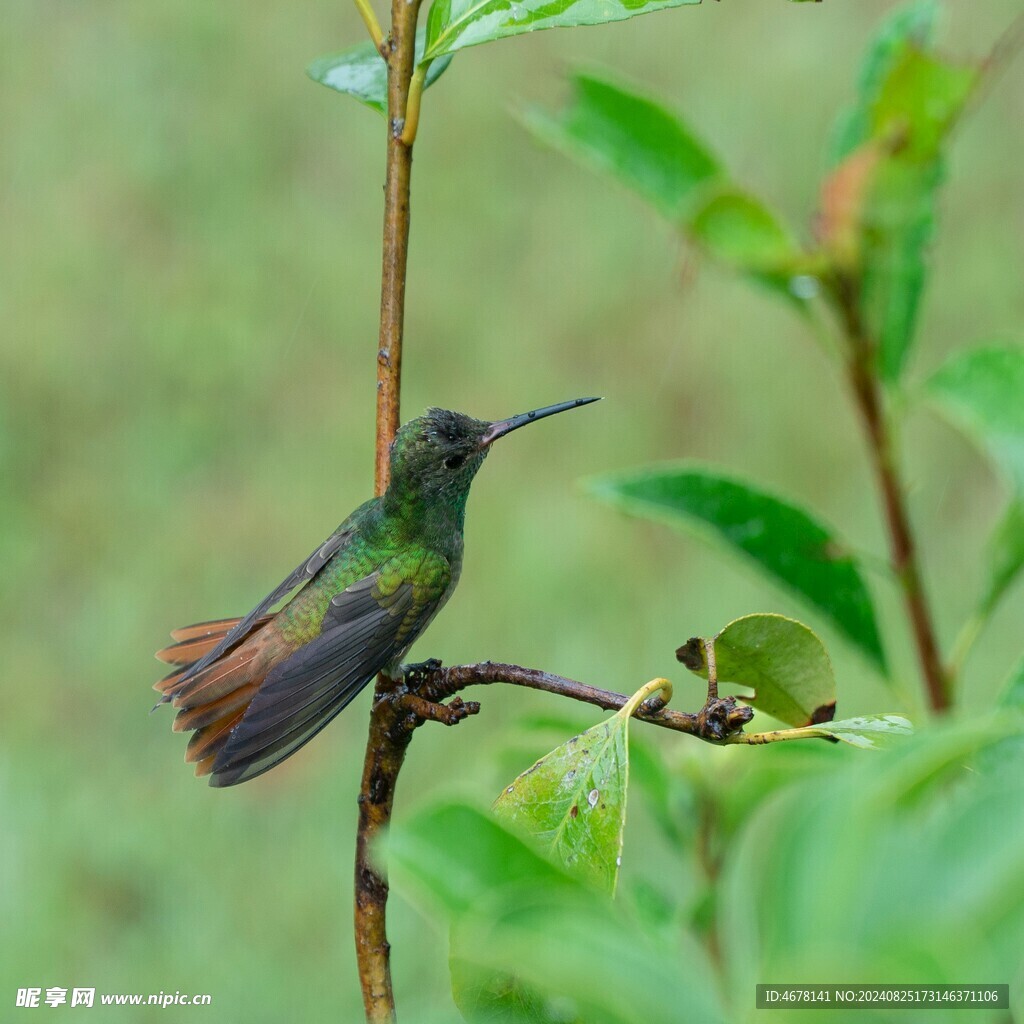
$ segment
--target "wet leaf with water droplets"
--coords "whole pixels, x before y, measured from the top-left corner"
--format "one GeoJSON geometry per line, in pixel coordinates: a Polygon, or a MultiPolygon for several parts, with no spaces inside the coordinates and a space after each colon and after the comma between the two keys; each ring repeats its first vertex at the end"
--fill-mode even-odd
{"type": "MultiPolygon", "coordinates": [[[[495,814],[539,843],[540,847],[576,874],[610,894],[615,890],[621,858],[628,778],[628,722],[632,710],[629,704],[615,715],[567,741],[534,764],[501,793],[494,805],[495,814]]],[[[654,692],[649,686],[642,691],[654,692]]]]}

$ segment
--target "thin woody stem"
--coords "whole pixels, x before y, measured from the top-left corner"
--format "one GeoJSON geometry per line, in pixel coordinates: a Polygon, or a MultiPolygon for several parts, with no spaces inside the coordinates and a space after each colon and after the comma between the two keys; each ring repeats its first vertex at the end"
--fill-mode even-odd
{"type": "Polygon", "coordinates": [[[410,191],[413,145],[403,139],[411,83],[415,69],[415,37],[420,0],[392,0],[392,22],[390,38],[382,46],[388,68],[388,122],[379,342],[377,360],[377,393],[375,482],[377,495],[384,493],[388,484],[390,446],[399,427],[401,367],[410,216],[410,191]]]}
{"type": "MultiPolygon", "coordinates": [[[[472,685],[509,684],[544,691],[593,705],[606,710],[618,711],[630,702],[630,695],[602,689],[578,681],[539,670],[504,663],[484,662],[476,664],[444,667],[414,666],[407,675],[407,683],[418,697],[437,703],[472,685]]],[[[633,717],[650,724],[692,735],[710,742],[720,742],[752,718],[752,712],[748,707],[737,705],[734,698],[709,697],[704,709],[694,714],[666,708],[664,698],[657,694],[642,702],[636,710],[633,717]]]]}
{"type": "Polygon", "coordinates": [[[705,651],[707,663],[708,683],[707,693],[708,697],[708,701],[718,698],[718,688],[717,667],[715,647],[715,637],[703,638],[703,644],[705,651]]]}
{"type": "Polygon", "coordinates": [[[847,369],[853,396],[867,436],[872,466],[882,500],[888,534],[892,568],[900,588],[913,635],[919,663],[930,706],[936,711],[946,710],[950,706],[948,674],[943,664],[932,618],[925,593],[912,528],[906,507],[905,490],[899,471],[881,385],[875,367],[877,355],[876,346],[865,329],[856,300],[855,283],[842,278],[836,284],[835,295],[849,346],[847,369]]]}

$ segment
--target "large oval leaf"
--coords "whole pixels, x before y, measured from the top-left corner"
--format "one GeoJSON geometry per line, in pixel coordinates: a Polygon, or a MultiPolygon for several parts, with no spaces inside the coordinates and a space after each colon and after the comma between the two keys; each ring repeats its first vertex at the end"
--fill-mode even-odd
{"type": "MultiPolygon", "coordinates": [[[[386,114],[387,102],[387,71],[385,63],[379,52],[370,40],[340,53],[319,58],[309,65],[306,72],[313,80],[337,91],[351,96],[382,114],[386,114]]],[[[426,73],[425,87],[430,87],[443,73],[452,59],[449,55],[432,62],[426,73]]],[[[416,62],[422,61],[425,47],[426,31],[420,28],[416,38],[416,62]]]]}
{"type": "MultiPolygon", "coordinates": [[[[735,683],[754,689],[754,696],[742,699],[756,708],[792,726],[801,727],[830,721],[835,713],[836,687],[832,666],[825,648],[813,631],[798,621],[780,615],[763,613],[743,617],[730,623],[714,638],[717,678],[721,683],[735,683]]],[[[709,675],[705,642],[695,638],[677,652],[680,661],[689,669],[706,679],[709,675]]]]}
{"type": "Polygon", "coordinates": [[[434,58],[471,46],[532,31],[552,28],[594,25],[623,20],[647,13],[690,4],[698,4],[702,0],[434,0],[427,21],[427,58],[434,58]]]}
{"type": "Polygon", "coordinates": [[[597,478],[590,483],[591,491],[628,512],[683,527],[694,527],[753,562],[759,569],[796,592],[824,616],[883,673],[885,662],[870,596],[854,560],[834,534],[798,506],[761,491],[749,483],[737,481],[689,463],[678,463],[597,478]]]}
{"type": "Polygon", "coordinates": [[[571,77],[572,99],[560,112],[550,112],[534,106],[525,115],[527,125],[539,139],[595,169],[610,174],[641,195],[673,222],[680,222],[688,212],[696,189],[713,181],[726,179],[716,158],[677,117],[656,102],[593,75],[577,73],[571,77]]]}

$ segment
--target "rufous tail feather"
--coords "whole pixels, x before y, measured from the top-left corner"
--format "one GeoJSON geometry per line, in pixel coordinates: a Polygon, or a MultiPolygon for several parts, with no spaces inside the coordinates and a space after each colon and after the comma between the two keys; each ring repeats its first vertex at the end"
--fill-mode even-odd
{"type": "Polygon", "coordinates": [[[227,741],[232,730],[240,721],[268,671],[262,632],[274,616],[269,615],[259,618],[240,646],[234,648],[181,685],[179,681],[193,664],[216,647],[240,619],[224,619],[200,623],[174,630],[170,636],[177,642],[157,652],[157,658],[176,668],[153,686],[163,694],[162,702],[170,702],[179,709],[173,724],[174,731],[194,731],[186,750],[185,763],[196,763],[196,776],[209,774],[218,753],[227,741]]]}

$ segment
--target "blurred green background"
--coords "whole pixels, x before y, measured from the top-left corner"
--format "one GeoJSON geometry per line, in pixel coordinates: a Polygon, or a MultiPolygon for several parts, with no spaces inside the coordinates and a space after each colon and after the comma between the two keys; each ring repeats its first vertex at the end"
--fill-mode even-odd
{"type": "MultiPolygon", "coordinates": [[[[347,5],[7,2],[0,51],[0,199],[7,242],[0,252],[0,473],[4,708],[0,757],[0,1007],[12,1007],[17,987],[83,985],[111,992],[211,992],[213,1010],[163,1010],[161,1020],[358,1020],[359,1008],[350,920],[355,808],[369,693],[287,765],[238,790],[214,791],[192,778],[167,714],[148,715],[160,666],[151,657],[175,625],[245,611],[371,491],[384,122],[303,76],[308,60],[362,39],[362,23],[347,5]]],[[[608,68],[672,103],[726,160],[737,178],[806,229],[832,118],[851,95],[861,52],[887,2],[729,0],[601,28],[542,33],[459,54],[443,81],[427,95],[416,154],[403,406],[407,417],[436,404],[490,419],[576,395],[604,394],[605,403],[514,436],[490,460],[473,489],[461,588],[414,654],[449,661],[511,660],[629,692],[656,674],[677,679],[677,706],[698,707],[702,695],[673,660],[675,646],[754,610],[792,613],[822,631],[837,664],[840,718],[891,710],[924,717],[904,620],[887,579],[872,581],[896,678],[891,688],[797,602],[722,556],[660,526],[626,519],[581,493],[584,475],[682,456],[711,460],[815,506],[855,547],[882,554],[885,540],[857,426],[834,371],[795,316],[727,273],[697,268],[670,230],[637,199],[533,143],[513,115],[524,103],[560,101],[569,65],[608,68]]],[[[956,138],[911,379],[920,379],[958,346],[1021,337],[1024,210],[1018,185],[1024,158],[1024,62],[1015,62],[956,138]]],[[[977,558],[1004,498],[980,457],[950,429],[922,412],[907,421],[903,443],[928,584],[946,648],[981,586],[977,558]]],[[[417,733],[396,814],[451,790],[483,800],[551,743],[516,730],[522,714],[566,710],[545,695],[495,687],[472,724],[417,733]]],[[[390,910],[398,1004],[452,1020],[442,943],[422,915],[398,897],[390,910]]],[[[1003,605],[968,665],[965,686],[972,704],[987,705],[1021,649],[1020,587],[1003,605]]],[[[948,5],[945,39],[965,54],[983,53],[1020,8],[1018,0],[948,5]]],[[[670,758],[696,758],[711,775],[791,758],[771,749],[716,750],[661,735],[647,738],[670,758]]],[[[626,875],[643,858],[644,822],[627,836],[626,875]]],[[[93,1010],[91,1019],[157,1019],[157,1011],[93,1010]]]]}

